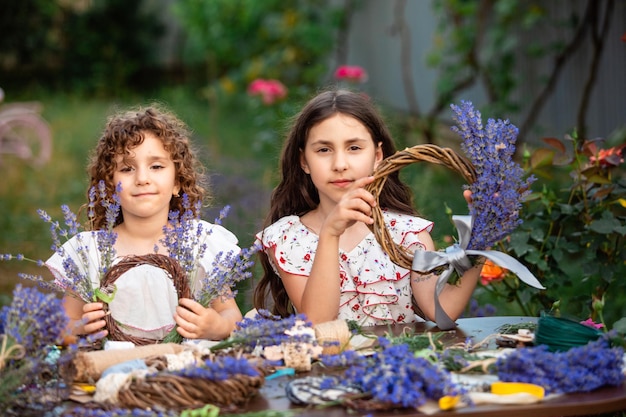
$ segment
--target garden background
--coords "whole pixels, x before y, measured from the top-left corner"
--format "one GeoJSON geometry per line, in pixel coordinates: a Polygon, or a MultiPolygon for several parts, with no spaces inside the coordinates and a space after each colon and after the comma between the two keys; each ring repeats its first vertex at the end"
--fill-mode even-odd
{"type": "MultiPolygon", "coordinates": [[[[0,6],[0,86],[5,90],[5,102],[39,101],[53,134],[53,157],[41,167],[0,153],[0,253],[22,254],[35,259],[47,259],[51,243],[48,227],[36,214],[38,207],[61,220],[61,203],[76,211],[85,200],[87,158],[108,116],[115,108],[158,101],[173,109],[194,131],[194,141],[212,178],[214,199],[204,218],[211,221],[226,204],[233,208],[223,224],[237,234],[243,247],[251,244],[267,210],[269,194],[276,181],[278,154],[288,120],[308,97],[323,87],[336,83],[368,94],[381,106],[400,148],[429,142],[458,149],[460,139],[450,132],[450,104],[470,99],[486,118],[510,119],[519,129],[518,162],[538,178],[533,187],[534,194],[521,213],[525,223],[498,247],[522,260],[547,288],[546,292],[525,288],[514,276],[498,273],[476,290],[477,303],[469,314],[489,314],[489,304],[500,314],[538,314],[541,310],[559,309],[583,320],[603,310],[611,323],[626,314],[626,273],[624,248],[626,199],[623,145],[626,140],[626,3],[618,0],[482,1],[270,0],[142,0],[4,0],[0,6]],[[278,80],[286,95],[265,100],[248,89],[254,80],[278,80]],[[344,66],[361,72],[337,78],[336,70],[344,66]]],[[[415,204],[425,217],[436,221],[435,239],[442,248],[456,235],[447,216],[468,211],[461,196],[462,181],[454,173],[432,166],[411,166],[401,172],[415,193],[415,204]]],[[[46,275],[46,271],[22,261],[0,262],[0,291],[6,304],[20,272],[46,275]]],[[[242,285],[238,299],[243,311],[250,308],[249,290],[254,280],[242,285]]]]}

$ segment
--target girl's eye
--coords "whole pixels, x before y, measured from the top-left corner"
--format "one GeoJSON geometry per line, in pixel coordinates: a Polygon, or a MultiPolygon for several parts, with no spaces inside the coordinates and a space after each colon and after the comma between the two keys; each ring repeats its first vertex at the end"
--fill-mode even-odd
{"type": "Polygon", "coordinates": [[[164,168],[162,165],[152,165],[151,168],[156,170],[164,168]]]}
{"type": "Polygon", "coordinates": [[[328,148],[320,148],[316,151],[319,153],[325,153],[330,151],[330,149],[328,148]]]}
{"type": "Polygon", "coordinates": [[[120,172],[130,172],[132,169],[133,168],[129,166],[125,166],[120,168],[120,172]]]}
{"type": "Polygon", "coordinates": [[[356,145],[353,145],[349,147],[349,150],[352,151],[357,151],[361,149],[361,147],[356,145]]]}

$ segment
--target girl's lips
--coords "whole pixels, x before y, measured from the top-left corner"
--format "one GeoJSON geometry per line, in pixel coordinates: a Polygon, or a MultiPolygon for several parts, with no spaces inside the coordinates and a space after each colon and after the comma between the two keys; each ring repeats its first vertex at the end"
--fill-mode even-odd
{"type": "Polygon", "coordinates": [[[335,185],[339,187],[346,187],[352,184],[353,181],[352,180],[342,179],[340,180],[331,181],[331,184],[335,185]]]}

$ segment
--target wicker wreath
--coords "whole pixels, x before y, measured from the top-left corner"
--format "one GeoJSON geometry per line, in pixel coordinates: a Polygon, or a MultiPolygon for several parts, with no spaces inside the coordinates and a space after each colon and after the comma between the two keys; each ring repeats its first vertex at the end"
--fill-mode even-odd
{"type": "Polygon", "coordinates": [[[402,247],[395,243],[386,227],[382,211],[379,202],[380,195],[389,174],[399,171],[402,167],[419,162],[427,162],[448,167],[461,175],[470,185],[476,181],[476,175],[475,168],[468,159],[449,148],[444,148],[431,144],[421,144],[399,151],[381,161],[374,173],[375,180],[365,188],[372,193],[376,200],[377,204],[372,210],[372,215],[374,222],[370,227],[376,239],[395,264],[410,270],[412,266],[413,255],[402,247]]]}
{"type": "MultiPolygon", "coordinates": [[[[212,404],[222,409],[230,409],[234,406],[241,406],[258,393],[259,389],[263,386],[267,370],[257,358],[250,358],[251,363],[258,370],[258,375],[254,376],[238,374],[221,381],[214,381],[198,378],[191,378],[173,374],[168,372],[161,372],[141,378],[134,378],[118,392],[118,400],[121,405],[128,408],[139,408],[146,409],[160,406],[166,409],[187,409],[200,407],[206,404],[212,404]]],[[[162,359],[154,358],[157,362],[162,359]]]]}
{"type": "MultiPolygon", "coordinates": [[[[132,268],[142,265],[151,265],[165,270],[169,275],[172,280],[179,298],[190,298],[190,287],[185,273],[178,261],[168,256],[160,254],[149,254],[138,256],[128,256],[124,258],[118,263],[111,267],[104,277],[100,287],[104,289],[111,288],[119,277],[132,268]]],[[[161,341],[159,340],[139,337],[127,334],[121,329],[116,321],[111,314],[105,314],[105,320],[110,340],[119,341],[129,341],[138,346],[157,343],[161,341]]],[[[104,302],[104,311],[108,312],[108,304],[104,302]]]]}

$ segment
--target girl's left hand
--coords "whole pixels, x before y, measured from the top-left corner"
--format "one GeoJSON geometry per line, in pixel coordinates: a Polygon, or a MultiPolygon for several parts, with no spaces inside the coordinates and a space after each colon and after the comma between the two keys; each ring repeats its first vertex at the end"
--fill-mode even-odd
{"type": "Polygon", "coordinates": [[[209,307],[206,308],[194,300],[186,298],[181,298],[177,307],[174,319],[178,326],[178,331],[181,336],[191,339],[196,339],[201,338],[208,339],[221,338],[216,336],[220,334],[224,318],[215,310],[209,307]]]}

